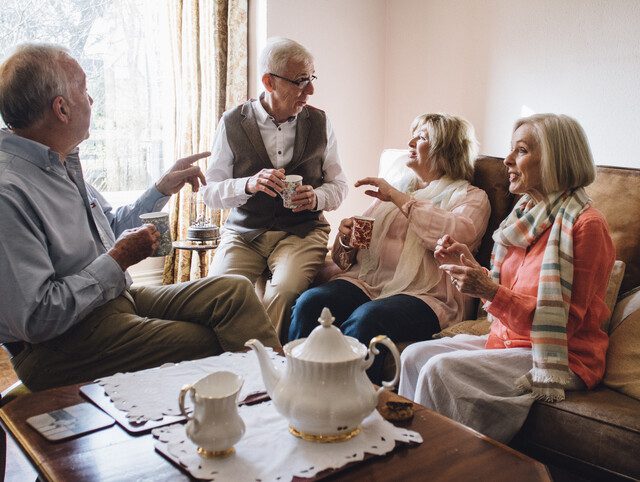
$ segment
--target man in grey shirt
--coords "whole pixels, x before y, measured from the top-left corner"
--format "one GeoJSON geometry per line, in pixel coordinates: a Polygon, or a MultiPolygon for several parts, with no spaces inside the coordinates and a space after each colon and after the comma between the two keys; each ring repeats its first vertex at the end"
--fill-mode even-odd
{"type": "Polygon", "coordinates": [[[272,347],[279,346],[274,329],[250,282],[240,276],[225,276],[172,286],[132,288],[127,268],[154,253],[159,244],[159,234],[152,224],[140,226],[139,214],[159,210],[187,181],[197,190],[205,175],[192,163],[210,153],[201,153],[180,160],[133,204],[113,211],[103,197],[84,181],[77,147],[89,134],[92,99],[87,92],[85,72],[64,48],[44,44],[27,44],[20,47],[0,65],[0,113],[9,128],[0,132],[0,340],[12,353],[12,363],[19,377],[32,390],[85,381],[123,371],[135,370],[242,348],[247,338],[258,338],[272,347]]]}

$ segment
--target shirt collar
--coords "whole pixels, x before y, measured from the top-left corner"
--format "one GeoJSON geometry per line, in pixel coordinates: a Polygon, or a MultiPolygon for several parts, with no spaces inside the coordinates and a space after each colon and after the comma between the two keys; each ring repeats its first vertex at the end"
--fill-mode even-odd
{"type": "MultiPolygon", "coordinates": [[[[50,170],[54,168],[62,167],[59,154],[53,151],[47,146],[27,138],[18,135],[6,128],[0,129],[0,151],[3,151],[27,161],[44,170],[50,170]]],[[[67,159],[73,158],[78,159],[78,149],[76,148],[68,157],[67,159]]]]}
{"type": "MultiPolygon", "coordinates": [[[[262,124],[266,124],[269,119],[274,125],[278,125],[275,120],[266,110],[262,104],[262,98],[263,100],[266,93],[262,92],[257,100],[253,101],[254,111],[258,120],[262,124]]],[[[292,116],[287,119],[286,123],[292,123],[296,120],[296,116],[292,116]]]]}

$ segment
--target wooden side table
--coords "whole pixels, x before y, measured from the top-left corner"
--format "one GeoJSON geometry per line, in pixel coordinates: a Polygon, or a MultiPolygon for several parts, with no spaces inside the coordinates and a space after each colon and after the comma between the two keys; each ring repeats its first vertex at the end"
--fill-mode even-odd
{"type": "Polygon", "coordinates": [[[173,242],[173,248],[177,250],[183,250],[198,252],[200,264],[200,277],[205,278],[207,274],[206,257],[206,251],[213,250],[218,247],[218,240],[214,240],[216,241],[206,242],[178,241],[173,242]]]}

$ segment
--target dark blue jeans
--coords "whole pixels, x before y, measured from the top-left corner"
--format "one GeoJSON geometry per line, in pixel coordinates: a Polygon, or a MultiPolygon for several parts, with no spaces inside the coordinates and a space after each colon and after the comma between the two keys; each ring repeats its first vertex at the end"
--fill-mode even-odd
{"type": "MultiPolygon", "coordinates": [[[[439,322],[434,312],[426,303],[412,296],[400,294],[377,300],[372,300],[360,289],[350,282],[338,279],[308,290],[300,295],[293,306],[289,335],[289,340],[307,337],[315,327],[319,326],[318,319],[323,308],[328,307],[335,318],[334,324],[346,335],[354,337],[367,346],[372,338],[378,335],[386,335],[395,342],[419,341],[431,339],[432,335],[440,330],[439,322]]],[[[381,384],[384,359],[389,352],[384,346],[378,345],[380,351],[367,373],[371,381],[377,384],[381,384]]]]}

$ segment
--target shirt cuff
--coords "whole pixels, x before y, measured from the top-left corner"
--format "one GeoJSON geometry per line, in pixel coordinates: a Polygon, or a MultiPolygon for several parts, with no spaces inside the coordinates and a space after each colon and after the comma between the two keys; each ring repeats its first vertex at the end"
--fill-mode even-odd
{"type": "Polygon", "coordinates": [[[83,270],[87,272],[96,280],[103,293],[103,299],[107,301],[115,298],[123,292],[126,286],[126,277],[125,273],[117,262],[109,255],[105,253],[98,257],[83,270]]]}
{"type": "Polygon", "coordinates": [[[509,295],[509,291],[504,287],[500,285],[492,301],[485,301],[483,308],[488,313],[500,319],[504,313],[510,308],[511,300],[509,295]]]}
{"type": "Polygon", "coordinates": [[[323,211],[326,205],[326,193],[320,190],[314,188],[314,192],[316,196],[317,201],[315,211],[323,211]]]}
{"type": "Polygon", "coordinates": [[[246,190],[246,186],[248,181],[251,177],[240,178],[234,179],[234,188],[233,186],[234,196],[238,202],[238,206],[245,204],[250,197],[252,197],[252,194],[247,194],[246,190]]]}
{"type": "Polygon", "coordinates": [[[417,201],[415,198],[412,198],[400,207],[400,211],[408,218],[414,205],[417,201]]]}
{"type": "Polygon", "coordinates": [[[142,209],[142,212],[154,212],[161,211],[169,200],[171,196],[167,196],[160,192],[155,185],[148,189],[140,196],[138,200],[142,209]]]}

